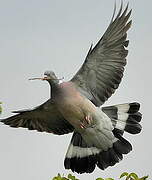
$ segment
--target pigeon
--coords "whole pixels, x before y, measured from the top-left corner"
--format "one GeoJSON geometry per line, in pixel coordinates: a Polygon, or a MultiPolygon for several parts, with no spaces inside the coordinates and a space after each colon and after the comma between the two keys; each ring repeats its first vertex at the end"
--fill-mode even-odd
{"type": "Polygon", "coordinates": [[[124,132],[127,132],[131,134],[137,134],[141,132],[142,127],[140,123],[142,115],[139,111],[140,107],[140,103],[134,102],[102,107],[105,102],[115,91],[118,87],[122,79],[128,51],[127,49],[129,42],[127,39],[127,32],[131,25],[132,20],[129,20],[131,14],[131,10],[128,10],[128,3],[123,9],[123,4],[122,2],[120,8],[116,16],[116,6],[110,23],[104,34],[95,46],[91,45],[87,55],[83,64],[79,70],[70,81],[60,81],[53,71],[46,71],[43,78],[33,78],[30,80],[39,79],[48,82],[51,88],[50,98],[44,103],[32,109],[26,110],[12,111],[17,114],[1,120],[1,122],[15,128],[21,127],[42,132],[52,133],[57,135],[61,135],[69,133],[73,133],[65,158],[64,163],[65,169],[70,169],[74,172],[81,173],[92,173],[95,169],[97,167],[103,170],[110,166],[113,166],[121,160],[122,160],[124,155],[129,153],[132,149],[132,145],[123,136],[124,132]]]}

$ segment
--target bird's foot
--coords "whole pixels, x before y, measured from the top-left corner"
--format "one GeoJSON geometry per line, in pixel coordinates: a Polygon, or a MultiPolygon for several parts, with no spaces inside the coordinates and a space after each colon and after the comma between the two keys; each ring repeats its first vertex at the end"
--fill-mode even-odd
{"type": "Polygon", "coordinates": [[[81,123],[80,126],[81,129],[86,129],[86,128],[85,124],[81,123]]]}
{"type": "Polygon", "coordinates": [[[92,116],[90,116],[89,114],[85,116],[85,119],[84,119],[87,124],[90,125],[92,120],[92,116]]]}
{"type": "Polygon", "coordinates": [[[81,129],[85,129],[90,125],[92,121],[92,118],[89,114],[85,116],[83,120],[84,121],[81,121],[80,125],[81,129]]]}

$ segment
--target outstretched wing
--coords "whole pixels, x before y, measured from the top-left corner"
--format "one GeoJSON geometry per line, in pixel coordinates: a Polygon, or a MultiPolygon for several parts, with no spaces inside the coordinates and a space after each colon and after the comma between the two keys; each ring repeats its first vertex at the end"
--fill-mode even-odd
{"type": "Polygon", "coordinates": [[[117,16],[115,18],[115,14],[116,6],[115,8],[111,22],[105,33],[93,49],[92,50],[92,45],[84,62],[82,66],[75,76],[70,80],[78,87],[79,91],[93,102],[97,106],[101,105],[113,94],[118,87],[120,83],[123,76],[124,68],[126,64],[126,58],[128,51],[124,48],[128,46],[129,41],[126,40],[127,36],[127,31],[131,25],[131,21],[127,22],[131,14],[131,9],[128,13],[128,4],[123,12],[122,11],[123,7],[122,3],[117,16]]]}
{"type": "Polygon", "coordinates": [[[26,110],[18,111],[14,111],[14,113],[18,113],[18,114],[5,119],[2,119],[1,122],[12,127],[18,128],[19,127],[27,128],[30,130],[36,130],[41,132],[46,131],[44,132],[52,133],[60,135],[68,133],[73,131],[74,128],[68,123],[58,111],[55,106],[51,101],[52,100],[48,100],[48,101],[32,110],[26,110]]]}

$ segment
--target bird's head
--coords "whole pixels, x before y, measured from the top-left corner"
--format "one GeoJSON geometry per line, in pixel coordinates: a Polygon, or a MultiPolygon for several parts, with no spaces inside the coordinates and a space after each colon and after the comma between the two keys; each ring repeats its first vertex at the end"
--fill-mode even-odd
{"type": "Polygon", "coordinates": [[[44,77],[40,78],[32,78],[28,80],[45,80],[49,82],[49,84],[56,83],[54,84],[58,84],[61,79],[58,79],[54,72],[52,71],[45,71],[44,73],[44,77]]]}
{"type": "Polygon", "coordinates": [[[59,81],[59,79],[58,79],[53,71],[45,71],[44,74],[44,78],[42,78],[42,80],[51,81],[59,81]]]}

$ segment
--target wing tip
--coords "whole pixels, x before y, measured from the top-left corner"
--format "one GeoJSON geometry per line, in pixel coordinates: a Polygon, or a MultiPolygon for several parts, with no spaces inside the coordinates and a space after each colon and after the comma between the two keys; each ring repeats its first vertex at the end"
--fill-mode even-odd
{"type": "Polygon", "coordinates": [[[129,18],[132,12],[132,10],[131,8],[127,15],[126,14],[128,10],[129,6],[129,2],[127,3],[124,9],[124,10],[123,12],[124,2],[125,1],[121,0],[121,2],[120,7],[116,16],[115,18],[115,16],[117,7],[116,2],[116,0],[115,1],[113,13],[110,24],[112,23],[121,16],[124,17],[125,17],[125,15],[129,17],[127,18],[129,18]]]}

